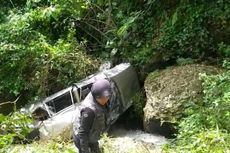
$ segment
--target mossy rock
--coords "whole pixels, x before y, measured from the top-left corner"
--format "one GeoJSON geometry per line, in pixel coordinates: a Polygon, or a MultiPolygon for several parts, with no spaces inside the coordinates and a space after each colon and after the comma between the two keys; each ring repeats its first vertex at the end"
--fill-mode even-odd
{"type": "Polygon", "coordinates": [[[171,127],[167,126],[169,122],[170,123],[175,123],[180,118],[183,113],[184,108],[189,106],[189,104],[199,101],[202,96],[202,84],[199,78],[199,74],[201,73],[214,74],[218,73],[222,71],[221,69],[213,66],[209,66],[201,64],[192,64],[190,65],[178,66],[167,68],[167,69],[150,73],[145,81],[145,88],[147,100],[144,110],[144,127],[146,131],[154,133],[156,132],[161,133],[159,129],[166,125],[171,131],[171,127]],[[160,124],[160,122],[164,122],[164,124],[160,124]]]}

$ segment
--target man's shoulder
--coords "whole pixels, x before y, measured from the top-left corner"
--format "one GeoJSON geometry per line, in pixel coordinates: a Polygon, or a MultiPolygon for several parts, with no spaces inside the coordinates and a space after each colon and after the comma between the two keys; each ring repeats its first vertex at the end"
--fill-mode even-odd
{"type": "Polygon", "coordinates": [[[87,107],[86,107],[82,109],[81,114],[84,118],[94,118],[95,117],[95,113],[91,108],[87,107]]]}

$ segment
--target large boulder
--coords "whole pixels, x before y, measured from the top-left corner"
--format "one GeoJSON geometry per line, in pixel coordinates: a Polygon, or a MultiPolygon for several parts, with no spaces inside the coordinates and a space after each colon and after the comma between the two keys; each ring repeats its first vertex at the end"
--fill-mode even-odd
{"type": "Polygon", "coordinates": [[[202,73],[213,74],[217,73],[222,70],[213,66],[209,66],[201,64],[190,64],[192,65],[177,66],[168,68],[164,70],[158,71],[153,72],[149,74],[145,82],[145,88],[147,99],[146,104],[144,108],[144,127],[145,131],[152,133],[159,133],[168,136],[172,133],[174,129],[171,123],[175,123],[181,116],[185,107],[192,103],[197,101],[201,98],[202,94],[202,84],[199,78],[199,74],[202,73]]]}

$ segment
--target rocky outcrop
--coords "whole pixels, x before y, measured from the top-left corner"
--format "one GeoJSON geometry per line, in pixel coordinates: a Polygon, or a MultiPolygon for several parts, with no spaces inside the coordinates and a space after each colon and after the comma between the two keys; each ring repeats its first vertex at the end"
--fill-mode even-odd
{"type": "Polygon", "coordinates": [[[173,129],[170,123],[175,123],[181,116],[183,112],[184,108],[197,101],[201,98],[202,94],[202,84],[199,78],[199,74],[202,73],[213,74],[217,73],[221,71],[220,69],[213,66],[209,66],[200,64],[194,64],[190,65],[171,67],[160,71],[156,71],[150,74],[147,78],[145,82],[145,88],[147,99],[146,105],[144,109],[144,127],[145,131],[153,133],[157,132],[166,136],[171,133],[173,129]],[[159,123],[161,122],[163,121],[163,124],[159,123]]]}

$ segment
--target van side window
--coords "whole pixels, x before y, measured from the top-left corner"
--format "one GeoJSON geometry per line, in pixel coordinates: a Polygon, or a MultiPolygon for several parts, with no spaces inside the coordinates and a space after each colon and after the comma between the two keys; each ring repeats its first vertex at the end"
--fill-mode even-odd
{"type": "Polygon", "coordinates": [[[65,94],[61,95],[50,101],[49,101],[46,103],[51,111],[55,113],[56,113],[62,110],[67,107],[72,105],[72,102],[70,92],[66,92],[65,94]]]}

